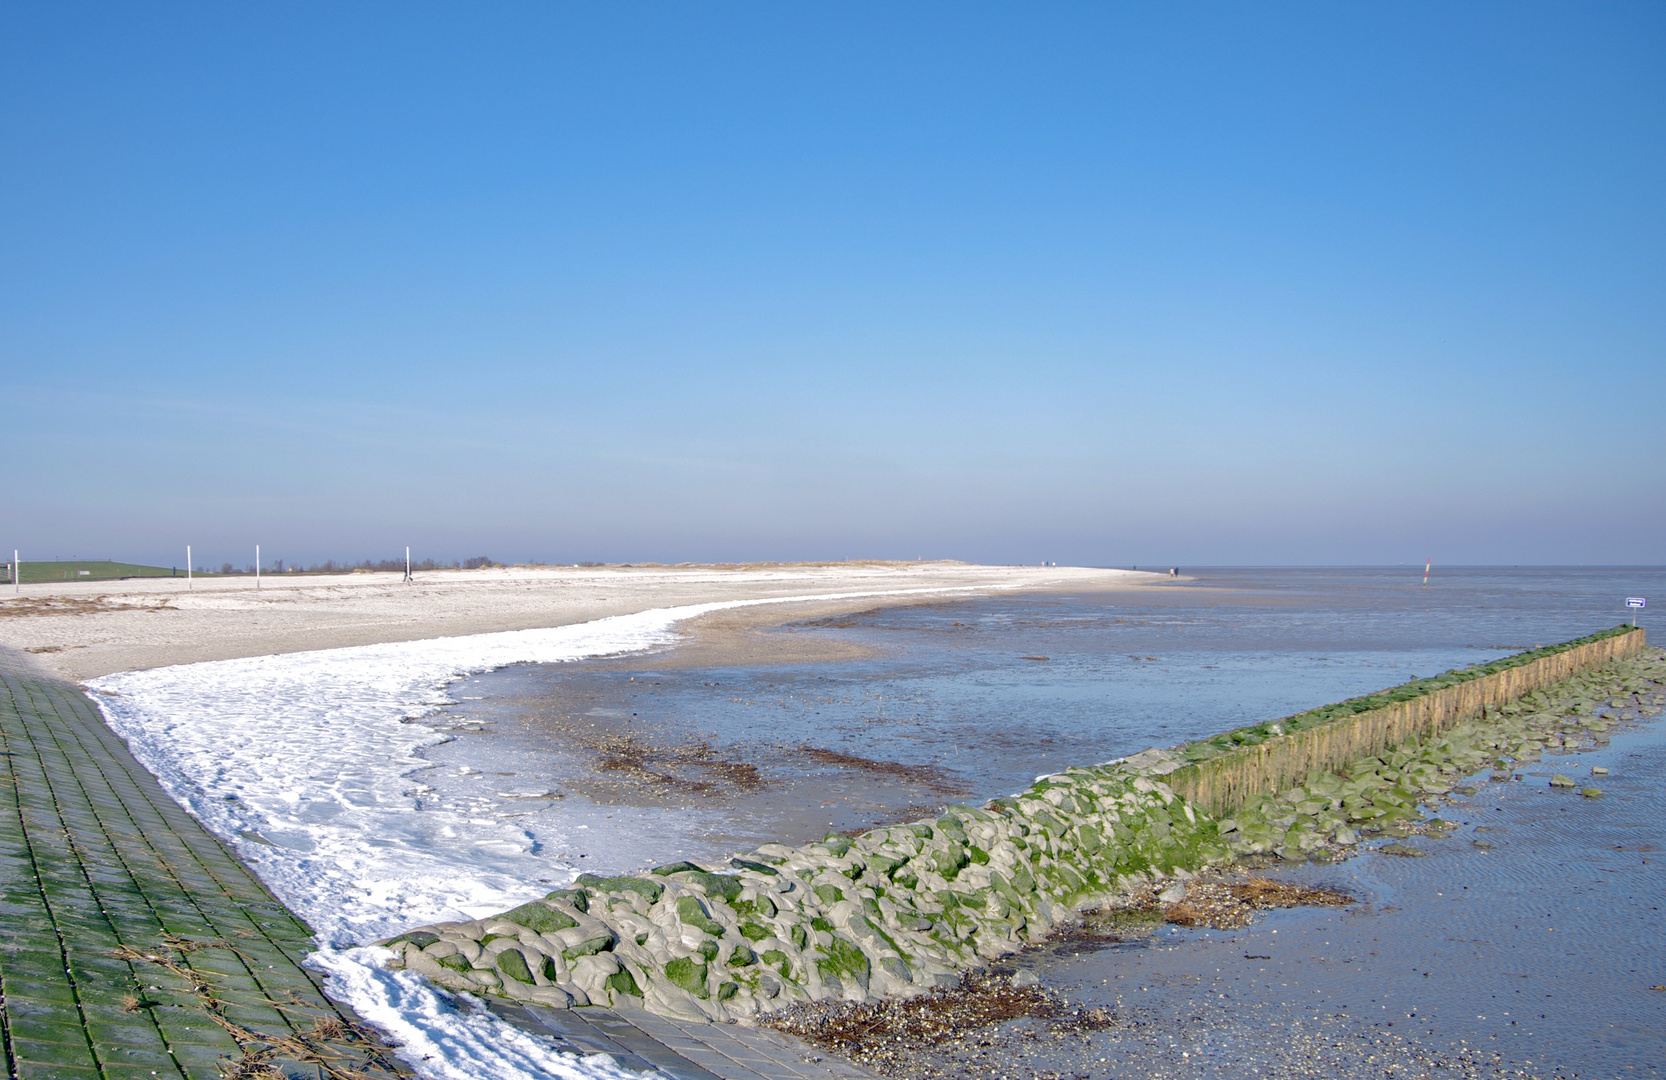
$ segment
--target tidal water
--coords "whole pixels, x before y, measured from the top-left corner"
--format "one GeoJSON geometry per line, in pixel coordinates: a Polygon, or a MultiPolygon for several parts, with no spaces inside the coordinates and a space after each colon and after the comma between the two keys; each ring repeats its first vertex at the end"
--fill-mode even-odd
{"type": "MultiPolygon", "coordinates": [[[[715,858],[766,840],[801,841],[1021,789],[1038,774],[1179,742],[1613,626],[1628,619],[1625,596],[1666,597],[1666,569],[1453,569],[1366,569],[1190,570],[1191,581],[1133,593],[1005,597],[925,603],[785,626],[768,633],[818,636],[871,650],[859,661],[669,669],[649,658],[507,668],[455,684],[456,705],[424,721],[450,725],[455,739],[427,750],[432,797],[522,825],[555,871],[631,869],[678,858],[715,858]]],[[[1666,895],[1666,725],[1657,722],[1617,734],[1608,748],[1527,767],[1520,782],[1486,783],[1440,812],[1463,827],[1447,840],[1413,839],[1424,859],[1365,852],[1336,866],[1294,866],[1273,871],[1346,889],[1361,901],[1352,908],[1278,911],[1235,933],[1180,930],[1086,954],[1066,942],[1014,959],[1076,1003],[1108,1010],[1117,1022],[1087,1037],[1037,1038],[1016,1021],[935,1063],[946,1078],[1016,1074],[1191,1080],[1328,1076],[1659,1077],[1666,1058],[1666,895]],[[1548,788],[1552,770],[1583,776],[1601,763],[1605,798],[1584,799],[1548,788]]],[[[1638,618],[1656,637],[1654,609],[1638,618]]]]}
{"type": "Polygon", "coordinates": [[[798,841],[928,813],[950,801],[977,802],[1021,789],[1039,774],[1177,743],[1612,626],[1626,619],[1625,596],[1666,596],[1666,569],[1436,568],[1425,586],[1421,566],[1392,568],[1187,570],[1188,582],[1129,593],[1009,596],[924,603],[784,626],[769,633],[818,636],[869,647],[867,659],[668,670],[650,661],[521,665],[467,679],[453,688],[458,703],[440,718],[458,737],[427,752],[434,798],[517,821],[533,839],[560,836],[545,853],[559,866],[619,870],[682,857],[711,857],[766,840],[798,841]]]}

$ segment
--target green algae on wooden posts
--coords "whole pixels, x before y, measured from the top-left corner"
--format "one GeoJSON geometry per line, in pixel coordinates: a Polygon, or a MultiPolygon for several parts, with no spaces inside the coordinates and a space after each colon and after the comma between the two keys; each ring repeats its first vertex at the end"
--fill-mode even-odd
{"type": "Polygon", "coordinates": [[[1305,780],[1310,774],[1334,771],[1352,760],[1376,754],[1411,739],[1437,733],[1493,707],[1616,658],[1634,655],[1647,645],[1644,630],[1624,625],[1593,635],[1436,676],[1183,745],[1178,752],[1185,764],[1165,777],[1178,794],[1218,815],[1229,813],[1258,795],[1284,790],[1305,780]]]}
{"type": "MultiPolygon", "coordinates": [[[[1491,766],[1494,780],[1510,781],[1518,768],[1539,761],[1543,753],[1588,750],[1606,744],[1611,724],[1659,715],[1666,700],[1666,657],[1651,649],[1526,694],[1455,727],[1349,763],[1343,771],[1310,776],[1305,783],[1275,794],[1256,795],[1218,823],[1221,840],[1237,855],[1275,855],[1301,859],[1354,844],[1366,834],[1446,836],[1446,822],[1419,819],[1419,804],[1478,794],[1462,780],[1491,766]]],[[[1570,793],[1578,785],[1558,773],[1550,783],[1570,793]]],[[[1477,848],[1490,848],[1488,841],[1476,840],[1477,848]]]]}

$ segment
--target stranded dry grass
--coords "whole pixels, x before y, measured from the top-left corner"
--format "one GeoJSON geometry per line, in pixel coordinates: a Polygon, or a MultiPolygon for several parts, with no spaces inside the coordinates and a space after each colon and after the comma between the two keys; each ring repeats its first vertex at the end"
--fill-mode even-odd
{"type": "Polygon", "coordinates": [[[1353,903],[1353,898],[1337,890],[1311,887],[1265,878],[1251,878],[1240,881],[1198,881],[1189,887],[1184,898],[1163,908],[1165,921],[1177,925],[1218,929],[1237,929],[1248,925],[1255,911],[1303,906],[1346,906],[1353,903]]]}
{"type": "Polygon", "coordinates": [[[1115,1020],[1106,1010],[1073,1008],[1061,995],[1037,985],[1020,986],[1007,976],[975,971],[967,973],[954,988],[939,989],[910,999],[892,999],[861,1004],[805,1003],[767,1018],[767,1025],[845,1055],[859,1064],[893,1075],[896,1066],[922,1050],[977,1038],[982,1031],[1013,1020],[1030,1019],[1044,1021],[1058,1032],[1083,1032],[1110,1025],[1115,1020]]]}

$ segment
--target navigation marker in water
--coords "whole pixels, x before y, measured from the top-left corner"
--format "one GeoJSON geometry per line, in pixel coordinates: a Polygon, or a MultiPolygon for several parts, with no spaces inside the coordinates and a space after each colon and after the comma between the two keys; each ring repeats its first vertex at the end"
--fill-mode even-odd
{"type": "Polygon", "coordinates": [[[1432,567],[1432,556],[1426,563],[1425,575],[1423,581],[1424,586],[1428,585],[1429,574],[1432,567]]]}

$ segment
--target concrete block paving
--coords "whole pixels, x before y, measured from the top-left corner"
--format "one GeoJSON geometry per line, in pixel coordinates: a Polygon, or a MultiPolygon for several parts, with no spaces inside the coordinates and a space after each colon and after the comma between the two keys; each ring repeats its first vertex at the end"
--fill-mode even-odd
{"type": "Polygon", "coordinates": [[[389,1077],[408,1074],[355,1018],[325,997],[316,976],[299,965],[310,948],[310,930],[276,901],[244,866],[162,791],[76,687],[0,666],[0,1050],[8,1077],[17,1080],[217,1080],[232,1068],[263,1064],[290,1075],[389,1077]],[[321,1040],[312,1029],[322,1019],[342,1024],[347,1036],[321,1040]]]}

